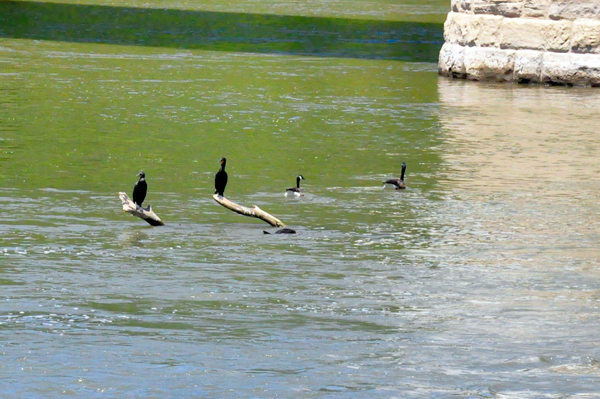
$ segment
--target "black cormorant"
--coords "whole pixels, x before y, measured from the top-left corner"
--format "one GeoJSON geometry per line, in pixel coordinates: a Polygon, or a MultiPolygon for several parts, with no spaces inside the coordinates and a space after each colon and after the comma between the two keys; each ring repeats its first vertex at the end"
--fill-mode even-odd
{"type": "Polygon", "coordinates": [[[226,187],[228,179],[228,175],[225,171],[226,162],[226,158],[220,158],[221,169],[216,173],[215,178],[215,194],[222,196],[224,195],[224,191],[226,187]]]}
{"type": "Polygon", "coordinates": [[[141,207],[143,202],[145,199],[147,192],[147,184],[145,178],[145,173],[142,171],[140,171],[137,176],[139,176],[139,179],[136,183],[133,190],[133,194],[132,196],[135,204],[141,207]]]}
{"type": "MultiPolygon", "coordinates": [[[[278,230],[273,234],[296,234],[296,231],[290,228],[284,228],[282,229],[278,230]]],[[[271,234],[271,233],[265,230],[263,230],[263,233],[266,234],[271,234]]]]}
{"type": "Polygon", "coordinates": [[[297,184],[296,187],[286,189],[285,195],[286,197],[291,196],[302,196],[303,194],[302,190],[300,188],[300,180],[306,179],[301,175],[298,175],[296,179],[297,184]]]}
{"type": "Polygon", "coordinates": [[[405,182],[404,184],[404,179],[406,168],[406,164],[404,161],[402,164],[401,175],[402,176],[398,179],[391,179],[384,181],[384,186],[385,188],[385,184],[389,184],[395,186],[396,189],[405,189],[406,187],[405,182]]]}

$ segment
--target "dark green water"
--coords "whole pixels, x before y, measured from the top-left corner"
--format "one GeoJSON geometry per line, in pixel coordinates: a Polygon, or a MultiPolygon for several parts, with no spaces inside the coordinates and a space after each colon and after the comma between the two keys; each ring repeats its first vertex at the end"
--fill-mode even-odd
{"type": "Polygon", "coordinates": [[[596,134],[600,96],[596,90],[482,84],[451,81],[437,77],[437,54],[441,45],[447,2],[348,1],[291,3],[249,2],[163,3],[108,2],[46,3],[1,1],[0,18],[0,389],[5,397],[218,398],[593,397],[598,391],[598,260],[600,143],[596,134]],[[264,236],[265,223],[229,212],[212,201],[213,181],[221,155],[228,158],[227,198],[245,205],[258,205],[299,231],[295,236],[264,236]],[[138,170],[145,170],[149,186],[147,201],[167,225],[155,229],[121,211],[118,191],[131,192],[138,170]],[[402,160],[408,163],[407,191],[382,190],[381,180],[398,176],[402,160]],[[302,173],[305,197],[287,201],[282,194],[302,173]]]}

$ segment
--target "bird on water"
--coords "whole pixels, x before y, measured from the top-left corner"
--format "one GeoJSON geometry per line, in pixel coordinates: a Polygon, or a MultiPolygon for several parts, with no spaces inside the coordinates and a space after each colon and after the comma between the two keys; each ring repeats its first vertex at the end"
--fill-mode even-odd
{"type": "Polygon", "coordinates": [[[296,187],[288,188],[285,193],[285,197],[295,196],[296,197],[302,196],[304,195],[301,189],[300,188],[300,180],[304,180],[305,179],[302,175],[298,175],[296,179],[296,187]]]}
{"type": "MultiPolygon", "coordinates": [[[[282,228],[284,229],[277,230],[274,234],[296,234],[296,231],[290,228],[282,228]]],[[[263,233],[266,234],[273,234],[269,232],[265,230],[263,230],[263,233]]]]}
{"type": "Polygon", "coordinates": [[[222,157],[220,160],[220,164],[221,166],[220,170],[216,173],[215,178],[215,193],[222,197],[224,195],[224,191],[226,187],[228,179],[228,175],[225,171],[226,163],[226,158],[222,157]]]}
{"type": "Polygon", "coordinates": [[[137,175],[139,178],[134,187],[132,196],[133,200],[136,205],[141,207],[143,202],[145,199],[147,192],[147,184],[145,178],[145,173],[141,170],[137,175]]]}
{"type": "Polygon", "coordinates": [[[384,189],[386,184],[389,184],[395,186],[395,189],[405,189],[406,187],[405,182],[404,184],[404,179],[406,168],[406,163],[402,161],[401,177],[398,179],[390,179],[385,181],[384,184],[384,189]]]}

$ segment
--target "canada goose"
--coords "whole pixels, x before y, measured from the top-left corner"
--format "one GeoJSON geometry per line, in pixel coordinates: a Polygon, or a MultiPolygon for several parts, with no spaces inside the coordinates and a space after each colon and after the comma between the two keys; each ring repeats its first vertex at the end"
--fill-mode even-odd
{"type": "Polygon", "coordinates": [[[401,175],[402,176],[398,179],[390,179],[383,182],[385,188],[385,184],[389,184],[395,186],[396,189],[405,189],[406,187],[405,182],[404,184],[404,179],[406,168],[406,164],[404,161],[402,164],[401,175]]]}
{"type": "Polygon", "coordinates": [[[301,189],[300,188],[300,180],[304,180],[305,179],[302,175],[298,175],[296,179],[296,187],[294,187],[286,189],[285,196],[287,197],[292,196],[299,197],[297,196],[302,196],[304,195],[301,189]]]}

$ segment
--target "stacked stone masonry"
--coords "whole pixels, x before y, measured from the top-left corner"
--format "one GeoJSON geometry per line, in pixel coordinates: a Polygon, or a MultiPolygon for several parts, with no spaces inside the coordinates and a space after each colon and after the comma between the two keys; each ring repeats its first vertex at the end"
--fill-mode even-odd
{"type": "Polygon", "coordinates": [[[478,80],[518,81],[522,83],[533,82],[585,86],[600,86],[600,0],[452,0],[452,9],[444,25],[445,43],[441,50],[439,60],[439,71],[441,75],[478,80]]]}

